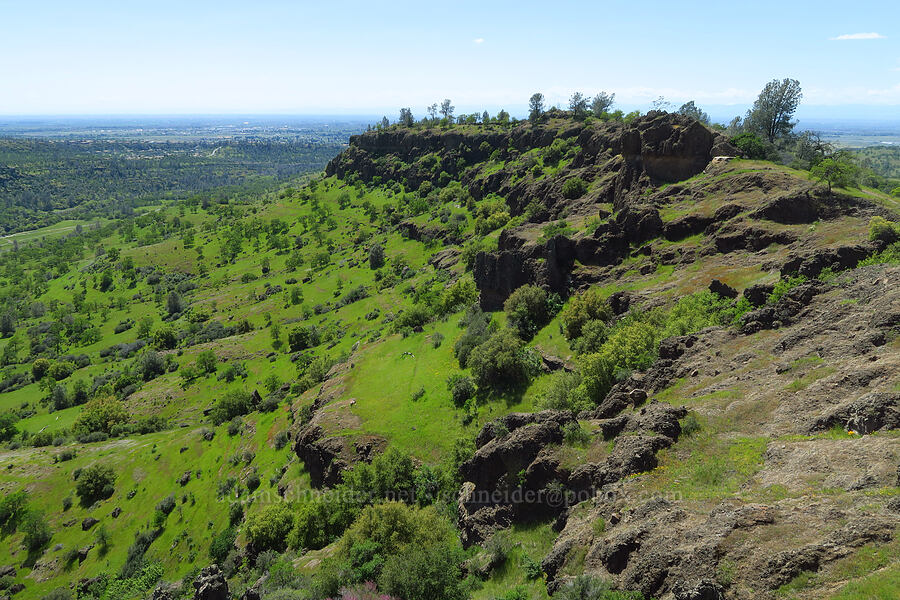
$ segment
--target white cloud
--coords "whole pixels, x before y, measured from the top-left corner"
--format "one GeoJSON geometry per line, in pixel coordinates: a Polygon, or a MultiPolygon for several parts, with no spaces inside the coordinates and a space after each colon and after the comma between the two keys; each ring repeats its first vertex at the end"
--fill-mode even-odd
{"type": "Polygon", "coordinates": [[[867,33],[861,33],[845,34],[830,38],[829,39],[833,41],[862,40],[883,39],[887,37],[875,32],[871,32],[867,33]]]}
{"type": "Polygon", "coordinates": [[[482,38],[475,38],[473,41],[474,44],[478,45],[482,44],[485,40],[482,38]]]}

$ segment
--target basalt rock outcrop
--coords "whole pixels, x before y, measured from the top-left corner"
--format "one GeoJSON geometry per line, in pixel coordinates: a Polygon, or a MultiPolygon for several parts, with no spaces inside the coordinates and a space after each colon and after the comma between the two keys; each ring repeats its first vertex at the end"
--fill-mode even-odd
{"type": "MultiPolygon", "coordinates": [[[[680,181],[702,172],[716,152],[728,152],[728,143],[695,120],[678,114],[651,112],[629,124],[614,121],[587,123],[567,122],[565,126],[530,125],[476,133],[464,133],[434,129],[377,131],[351,137],[349,148],[329,163],[325,173],[342,177],[350,175],[366,180],[402,181],[407,189],[417,189],[425,180],[439,186],[442,172],[459,180],[476,200],[494,192],[505,198],[512,216],[520,215],[536,198],[544,208],[531,217],[538,223],[556,218],[571,208],[590,214],[600,214],[599,203],[611,202],[618,212],[615,218],[576,240],[561,236],[545,241],[534,241],[535,236],[513,229],[503,231],[496,252],[482,253],[476,259],[474,272],[484,309],[497,309],[515,288],[532,282],[562,294],[567,291],[574,261],[589,265],[614,265],[627,256],[631,248],[663,234],[664,224],[656,208],[640,200],[641,191],[653,184],[680,181]],[[466,166],[486,159],[497,150],[505,160],[534,148],[547,148],[556,138],[568,139],[580,149],[557,178],[533,178],[525,171],[510,172],[504,169],[482,176],[466,170],[466,166]],[[580,199],[565,199],[563,185],[570,175],[595,183],[592,192],[580,199]],[[439,156],[439,168],[433,165],[429,155],[439,156]]],[[[410,222],[400,224],[409,237],[441,237],[439,232],[424,232],[410,222]]],[[[693,222],[672,227],[666,235],[679,236],[699,226],[693,222]]]]}
{"type": "Polygon", "coordinates": [[[193,584],[194,590],[194,600],[230,600],[229,588],[224,575],[217,565],[211,565],[201,570],[193,584]]]}
{"type": "Polygon", "coordinates": [[[631,413],[597,423],[603,438],[614,439],[614,449],[603,463],[584,463],[573,470],[562,466],[554,451],[563,441],[565,427],[576,423],[573,414],[559,411],[545,411],[532,414],[514,413],[487,424],[476,439],[477,449],[473,457],[461,466],[460,473],[465,482],[460,492],[458,504],[458,524],[464,546],[482,542],[495,532],[516,522],[563,514],[569,507],[592,497],[604,486],[630,475],[650,470],[656,466],[656,452],[675,443],[681,431],[679,420],[685,416],[687,410],[666,404],[654,403],[631,413]]]}

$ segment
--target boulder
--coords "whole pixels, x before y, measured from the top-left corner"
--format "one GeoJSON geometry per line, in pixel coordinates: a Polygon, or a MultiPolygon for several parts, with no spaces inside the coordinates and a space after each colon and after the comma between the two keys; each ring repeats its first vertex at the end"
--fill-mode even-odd
{"type": "Polygon", "coordinates": [[[770,284],[754,284],[744,289],[743,295],[753,307],[759,307],[764,306],[769,296],[774,290],[774,285],[770,284]]]}
{"type": "Polygon", "coordinates": [[[710,291],[724,298],[730,299],[734,299],[738,297],[738,291],[717,279],[714,279],[709,286],[710,291]]]}
{"type": "Polygon", "coordinates": [[[228,585],[224,575],[216,564],[203,568],[193,583],[194,591],[194,600],[230,600],[230,595],[228,585]]]}
{"type": "Polygon", "coordinates": [[[81,526],[83,531],[86,531],[90,529],[100,521],[96,518],[88,517],[83,520],[81,526]]]}

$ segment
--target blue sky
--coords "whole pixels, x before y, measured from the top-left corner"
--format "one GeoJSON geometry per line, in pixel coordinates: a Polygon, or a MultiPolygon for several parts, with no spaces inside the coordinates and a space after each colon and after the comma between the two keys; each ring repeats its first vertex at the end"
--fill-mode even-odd
{"type": "Polygon", "coordinates": [[[542,91],[552,103],[564,103],[573,90],[615,92],[620,108],[645,108],[660,94],[677,104],[692,98],[715,114],[749,104],[767,80],[789,76],[801,80],[807,114],[900,118],[900,3],[892,0],[843,2],[794,0],[688,2],[459,2],[455,3],[323,1],[315,2],[181,0],[177,2],[0,0],[0,114],[109,114],[245,113],[394,114],[398,106],[409,106],[420,116],[429,103],[449,96],[460,112],[503,107],[520,112],[533,91],[542,91]]]}

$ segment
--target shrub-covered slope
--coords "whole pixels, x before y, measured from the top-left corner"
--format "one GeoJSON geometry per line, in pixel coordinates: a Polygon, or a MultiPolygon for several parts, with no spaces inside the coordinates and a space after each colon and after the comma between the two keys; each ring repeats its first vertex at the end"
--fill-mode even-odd
{"type": "Polygon", "coordinates": [[[3,451],[0,566],[7,595],[91,598],[150,597],[261,598],[389,595],[400,598],[654,597],[661,598],[887,597],[898,577],[900,316],[897,201],[869,188],[828,191],[800,171],[739,157],[725,139],[687,117],[654,112],[628,123],[550,118],[540,124],[391,128],[360,135],[310,185],[209,206],[177,201],[135,218],[116,220],[0,254],[3,451]]]}

